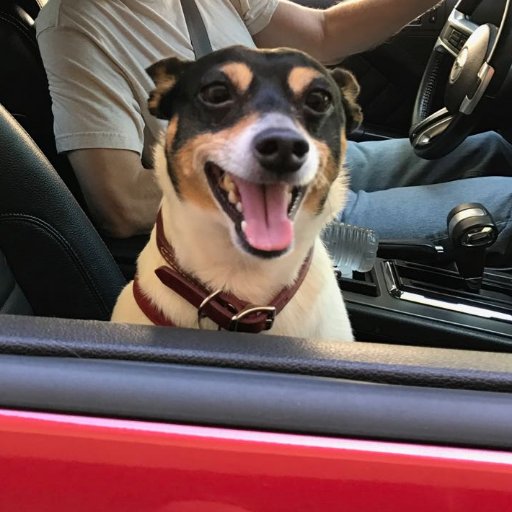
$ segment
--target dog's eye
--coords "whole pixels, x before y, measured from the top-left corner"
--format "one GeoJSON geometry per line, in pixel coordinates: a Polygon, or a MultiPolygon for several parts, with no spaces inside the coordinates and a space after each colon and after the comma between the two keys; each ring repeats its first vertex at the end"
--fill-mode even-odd
{"type": "Polygon", "coordinates": [[[229,88],[225,84],[219,83],[213,83],[202,88],[200,92],[200,96],[201,100],[207,104],[214,105],[218,106],[228,102],[232,99],[231,94],[229,88]]]}
{"type": "Polygon", "coordinates": [[[305,104],[308,108],[316,113],[325,113],[329,109],[332,104],[332,98],[330,94],[326,91],[321,89],[316,89],[309,92],[305,100],[305,104]]]}

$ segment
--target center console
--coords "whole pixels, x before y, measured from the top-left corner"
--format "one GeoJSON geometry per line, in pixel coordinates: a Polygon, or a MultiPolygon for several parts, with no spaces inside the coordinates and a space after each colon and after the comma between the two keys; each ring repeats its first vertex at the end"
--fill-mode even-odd
{"type": "Polygon", "coordinates": [[[448,217],[448,250],[423,243],[396,245],[390,244],[378,254],[386,256],[378,258],[372,271],[365,273],[354,272],[350,279],[338,273],[338,280],[346,302],[357,339],[367,341],[485,350],[511,351],[512,347],[512,269],[493,269],[484,266],[489,261],[487,251],[495,242],[498,232],[490,214],[483,206],[477,203],[469,203],[453,208],[448,217]],[[393,257],[393,252],[403,255],[393,257]]]}
{"type": "Polygon", "coordinates": [[[352,278],[338,277],[339,281],[355,333],[358,340],[401,344],[499,351],[510,351],[512,347],[512,273],[489,269],[485,271],[481,289],[477,291],[468,291],[462,278],[454,267],[441,268],[400,260],[387,260],[378,258],[372,271],[364,274],[354,273],[352,278]]]}

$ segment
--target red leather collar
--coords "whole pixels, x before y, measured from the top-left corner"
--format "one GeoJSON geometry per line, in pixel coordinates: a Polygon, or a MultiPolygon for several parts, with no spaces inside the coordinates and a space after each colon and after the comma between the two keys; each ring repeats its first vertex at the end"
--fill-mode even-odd
{"type": "Polygon", "coordinates": [[[142,290],[139,283],[138,277],[136,274],[133,284],[133,292],[134,298],[139,307],[149,320],[155,325],[162,326],[175,327],[175,324],[162,313],[142,290]]]}
{"type": "MultiPolygon", "coordinates": [[[[154,272],[162,283],[185,299],[198,310],[198,319],[200,324],[201,319],[207,317],[217,324],[219,328],[232,331],[255,333],[270,329],[276,316],[289,302],[301,285],[310,267],[313,249],[308,254],[301,268],[294,284],[281,290],[267,306],[261,306],[253,305],[241,300],[229,293],[220,290],[212,292],[201,283],[180,268],[175,258],[174,250],[165,237],[161,212],[159,210],[156,225],[156,238],[158,249],[168,265],[157,268],[154,272]]],[[[134,281],[133,292],[138,305],[147,317],[156,325],[174,325],[169,319],[164,316],[142,292],[136,276],[134,281]]]]}

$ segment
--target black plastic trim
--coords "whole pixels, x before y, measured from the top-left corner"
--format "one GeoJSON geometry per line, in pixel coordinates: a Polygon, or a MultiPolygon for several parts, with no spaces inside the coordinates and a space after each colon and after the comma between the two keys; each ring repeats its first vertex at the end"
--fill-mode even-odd
{"type": "Polygon", "coordinates": [[[512,392],[512,354],[439,349],[370,343],[327,342],[318,340],[261,335],[164,328],[135,325],[121,325],[104,322],[9,316],[0,316],[0,354],[150,362],[265,371],[280,373],[338,378],[379,383],[444,388],[512,392]]]}
{"type": "Polygon", "coordinates": [[[117,361],[81,360],[0,355],[0,407],[100,416],[294,433],[338,436],[501,449],[512,448],[510,429],[512,422],[512,394],[385,385],[298,375],[282,375],[263,372],[117,361]]]}

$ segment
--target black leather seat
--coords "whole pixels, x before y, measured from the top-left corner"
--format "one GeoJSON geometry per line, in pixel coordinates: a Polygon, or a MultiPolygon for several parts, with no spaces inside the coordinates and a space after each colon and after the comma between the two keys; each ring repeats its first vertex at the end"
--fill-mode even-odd
{"type": "MultiPolygon", "coordinates": [[[[66,156],[57,154],[55,144],[53,129],[53,117],[51,107],[51,102],[46,75],[37,44],[35,35],[34,20],[47,0],[1,0],[0,5],[0,47],[2,51],[0,58],[2,73],[0,80],[0,102],[28,133],[55,169],[84,211],[88,212],[86,204],[75,176],[66,156]]],[[[103,238],[124,274],[128,277],[132,277],[135,269],[135,260],[140,251],[147,242],[147,236],[140,236],[129,239],[120,240],[103,238]]]]}
{"type": "Polygon", "coordinates": [[[4,254],[11,270],[36,315],[73,318],[108,319],[116,299],[125,281],[118,266],[86,215],[51,165],[36,145],[5,108],[0,106],[0,249],[4,254]]]}
{"type": "Polygon", "coordinates": [[[45,0],[3,0],[0,4],[0,47],[2,51],[0,59],[2,74],[0,81],[0,103],[10,112],[36,143],[54,167],[80,204],[84,207],[84,202],[76,179],[66,157],[57,154],[53,132],[53,118],[47,80],[35,36],[34,19],[45,0]]]}
{"type": "Polygon", "coordinates": [[[108,319],[116,299],[125,281],[118,266],[86,215],[51,165],[33,141],[7,111],[0,105],[0,249],[4,254],[11,270],[36,315],[73,318],[108,319]]]}
{"type": "MultiPolygon", "coordinates": [[[[0,279],[11,280],[11,272],[36,315],[91,319],[108,319],[116,299],[125,281],[117,264],[77,201],[82,199],[75,177],[66,159],[57,155],[53,134],[53,119],[47,81],[35,37],[34,20],[45,0],[4,0],[0,5],[0,37],[2,77],[0,81],[0,190],[0,250],[5,257],[4,272],[0,279]]],[[[28,308],[20,306],[16,312],[25,314],[28,308]]]]}

